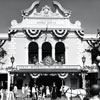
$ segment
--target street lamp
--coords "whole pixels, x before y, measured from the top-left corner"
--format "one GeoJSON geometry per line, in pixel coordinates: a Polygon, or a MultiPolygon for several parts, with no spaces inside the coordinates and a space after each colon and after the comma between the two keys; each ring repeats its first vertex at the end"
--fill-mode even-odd
{"type": "Polygon", "coordinates": [[[97,66],[99,70],[98,73],[98,79],[97,82],[99,86],[100,84],[100,80],[99,82],[100,78],[100,56],[98,55],[96,59],[97,59],[97,66]]]}
{"type": "Polygon", "coordinates": [[[15,60],[16,59],[12,56],[10,59],[12,64],[12,70],[13,68],[13,64],[15,60]]]}
{"type": "Polygon", "coordinates": [[[86,58],[83,54],[82,60],[83,64],[83,68],[84,68],[85,60],[86,62],[86,58]]]}
{"type": "Polygon", "coordinates": [[[86,84],[85,75],[85,71],[84,66],[85,68],[84,64],[85,65],[86,58],[83,54],[82,60],[83,64],[82,77],[83,82],[82,87],[84,90],[86,88],[86,84]]]}

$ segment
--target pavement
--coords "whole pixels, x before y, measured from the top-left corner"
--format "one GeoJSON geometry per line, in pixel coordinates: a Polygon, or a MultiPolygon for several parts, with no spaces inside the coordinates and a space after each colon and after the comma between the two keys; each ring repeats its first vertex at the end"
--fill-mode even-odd
{"type": "MultiPolygon", "coordinates": [[[[68,100],[66,99],[68,98],[64,97],[59,98],[59,97],[55,100],[68,100]]],[[[78,97],[73,97],[75,98],[69,99],[72,100],[82,100],[78,97]]],[[[16,99],[18,100],[23,100],[21,97],[19,98],[16,99]]],[[[46,100],[51,100],[51,98],[46,98],[46,100]]],[[[33,100],[30,98],[28,99],[24,99],[27,100],[33,100]]],[[[42,98],[42,100],[43,100],[43,99],[42,98]]]]}

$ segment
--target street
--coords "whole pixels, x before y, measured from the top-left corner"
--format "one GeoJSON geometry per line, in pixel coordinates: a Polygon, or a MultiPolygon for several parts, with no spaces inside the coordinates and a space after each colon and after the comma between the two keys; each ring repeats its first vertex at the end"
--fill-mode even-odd
{"type": "MultiPolygon", "coordinates": [[[[60,97],[62,98],[58,98],[55,100],[67,100],[67,98],[65,97],[60,97]]],[[[80,100],[80,98],[79,97],[76,97],[72,98],[72,100],[80,100]]],[[[23,100],[21,97],[19,98],[16,99],[18,100],[23,100]]],[[[46,100],[51,100],[51,98],[46,98],[46,100]]],[[[31,99],[24,99],[27,100],[33,100],[31,99]]]]}

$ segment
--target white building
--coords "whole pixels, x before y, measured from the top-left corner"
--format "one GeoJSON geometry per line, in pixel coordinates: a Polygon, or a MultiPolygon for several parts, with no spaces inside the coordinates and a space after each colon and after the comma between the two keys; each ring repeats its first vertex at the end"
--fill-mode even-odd
{"type": "MultiPolygon", "coordinates": [[[[85,52],[85,49],[87,49],[89,45],[88,45],[87,41],[92,38],[90,34],[88,38],[88,36],[84,34],[84,30],[81,26],[81,22],[77,20],[74,24],[70,22],[71,11],[64,9],[59,2],[55,1],[53,1],[53,5],[56,9],[54,13],[50,7],[46,5],[42,8],[40,12],[37,12],[37,6],[39,5],[39,1],[35,1],[28,9],[22,10],[22,14],[23,18],[21,22],[17,23],[16,19],[11,21],[11,26],[8,33],[4,39],[4,33],[1,37],[2,41],[6,40],[2,47],[7,51],[7,56],[3,59],[3,63],[5,61],[0,72],[1,74],[5,71],[8,75],[8,92],[10,89],[10,84],[17,84],[18,88],[21,89],[22,85],[29,84],[27,85],[31,86],[35,83],[39,86],[43,84],[43,85],[47,85],[51,86],[54,81],[60,90],[61,85],[64,84],[69,86],[72,88],[86,88],[86,84],[85,86],[86,81],[84,75],[84,70],[88,72],[89,73],[98,72],[98,70],[94,67],[90,67],[93,66],[91,62],[91,56],[89,53],[85,52]],[[82,62],[82,57],[85,55],[86,59],[85,63],[82,62]],[[11,57],[15,57],[14,62],[11,63],[11,57]],[[89,67],[84,69],[86,65],[89,67]]],[[[95,37],[93,36],[93,38],[97,38],[95,37]]],[[[58,90],[58,94],[59,96],[59,92],[58,90]]]]}

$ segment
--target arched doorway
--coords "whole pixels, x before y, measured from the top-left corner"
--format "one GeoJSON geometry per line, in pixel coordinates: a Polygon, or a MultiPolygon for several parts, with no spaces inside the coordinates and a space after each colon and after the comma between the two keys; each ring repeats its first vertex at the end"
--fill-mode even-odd
{"type": "Polygon", "coordinates": [[[49,86],[50,87],[50,91],[51,89],[54,81],[56,83],[57,89],[57,96],[60,97],[61,95],[60,89],[62,84],[62,80],[57,76],[59,75],[53,75],[55,76],[49,75],[41,75],[36,81],[36,83],[38,86],[39,87],[42,85],[46,86],[44,87],[49,86]]]}
{"type": "Polygon", "coordinates": [[[50,56],[52,57],[52,47],[50,43],[49,42],[45,42],[44,44],[43,42],[42,49],[42,61],[45,57],[50,56]]]}

